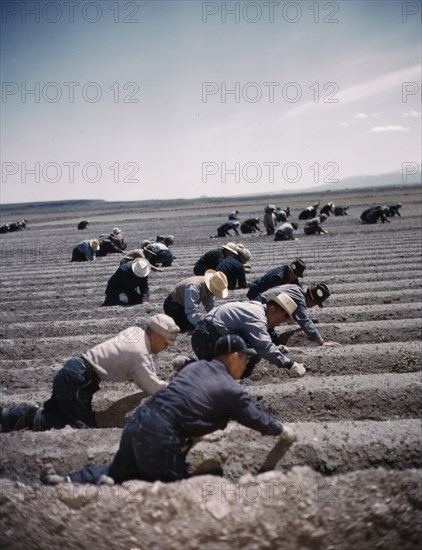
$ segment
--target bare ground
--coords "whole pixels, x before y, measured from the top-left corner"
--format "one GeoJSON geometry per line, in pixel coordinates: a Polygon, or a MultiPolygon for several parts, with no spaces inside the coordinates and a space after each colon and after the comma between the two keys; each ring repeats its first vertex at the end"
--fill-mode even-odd
{"type": "MultiPolygon", "coordinates": [[[[135,386],[105,384],[94,400],[100,429],[91,431],[62,430],[39,433],[23,432],[0,435],[1,497],[0,520],[3,548],[175,548],[252,548],[419,548],[421,533],[421,341],[421,188],[403,188],[342,192],[325,198],[350,207],[348,216],[327,219],[328,236],[306,237],[291,243],[276,243],[265,235],[245,235],[240,238],[252,251],[250,280],[281,262],[301,256],[307,264],[305,283],[326,281],[333,293],[326,308],[311,310],[322,334],[343,344],[340,348],[318,348],[299,332],[288,335],[292,327],[280,327],[294,359],[306,362],[307,377],[296,381],[263,360],[244,384],[263,409],[294,426],[300,440],[288,449],[275,445],[273,440],[234,424],[201,440],[189,453],[194,478],[174,484],[135,482],[109,488],[65,484],[55,488],[42,487],[37,480],[43,467],[51,462],[61,474],[88,464],[108,462],[116,450],[124,420],[143,398],[135,386]],[[357,218],[366,205],[401,201],[403,216],[383,225],[361,226],[357,218]]],[[[300,195],[287,198],[263,197],[150,204],[136,203],[49,206],[2,212],[2,220],[28,218],[30,230],[1,236],[1,404],[41,402],[49,396],[53,374],[67,357],[78,354],[135,322],[142,323],[150,313],[162,311],[162,303],[173,283],[192,273],[192,266],[201,253],[223,241],[209,238],[232,208],[240,209],[242,218],[261,215],[266,202],[291,206],[295,217],[301,209],[321,197],[300,195]],[[148,306],[100,308],[107,280],[117,267],[119,258],[112,255],[89,264],[70,264],[71,247],[80,240],[106,233],[117,224],[125,230],[130,247],[161,232],[176,234],[174,252],[178,259],[170,269],[150,275],[151,301],[148,306]],[[78,231],[75,224],[82,218],[92,221],[87,231],[78,231]]],[[[190,337],[182,334],[173,348],[157,357],[157,367],[165,380],[171,376],[171,358],[177,353],[190,354],[190,337]]],[[[245,290],[232,291],[228,299],[245,300],[245,290]]]]}

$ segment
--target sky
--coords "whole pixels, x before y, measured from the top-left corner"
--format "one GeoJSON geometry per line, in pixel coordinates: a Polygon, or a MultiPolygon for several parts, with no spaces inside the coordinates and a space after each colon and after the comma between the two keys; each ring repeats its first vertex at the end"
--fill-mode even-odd
{"type": "Polygon", "coordinates": [[[1,203],[78,199],[133,200],[187,198],[269,192],[293,192],[355,176],[421,171],[421,56],[422,2],[381,1],[276,1],[236,2],[166,1],[4,0],[1,4],[1,203]]]}

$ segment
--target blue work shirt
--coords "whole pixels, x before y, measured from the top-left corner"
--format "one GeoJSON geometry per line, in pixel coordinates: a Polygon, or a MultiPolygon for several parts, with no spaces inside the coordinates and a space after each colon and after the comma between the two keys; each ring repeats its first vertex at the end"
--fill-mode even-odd
{"type": "Polygon", "coordinates": [[[235,257],[229,256],[216,266],[216,271],[222,272],[226,275],[228,282],[228,289],[233,290],[236,288],[247,288],[248,284],[246,280],[246,276],[245,269],[242,263],[235,257]]]}
{"type": "Polygon", "coordinates": [[[190,364],[183,369],[167,387],[160,390],[148,400],[147,405],[161,410],[184,438],[197,437],[225,428],[230,420],[234,420],[247,427],[268,435],[279,435],[282,431],[282,424],[255,407],[249,394],[233,378],[224,364],[218,358],[210,361],[201,360],[190,364]]]}
{"type": "Polygon", "coordinates": [[[228,302],[220,305],[213,309],[204,317],[204,321],[210,323],[215,329],[217,333],[221,336],[228,334],[236,334],[242,337],[249,346],[255,350],[260,360],[265,359],[270,362],[281,368],[289,368],[293,365],[294,361],[283,355],[271,339],[268,329],[266,313],[266,305],[255,301],[249,302],[228,302]]]}
{"type": "Polygon", "coordinates": [[[262,303],[266,303],[269,294],[276,294],[285,293],[293,299],[297,306],[296,310],[292,314],[293,319],[298,323],[301,328],[311,340],[319,340],[322,338],[319,332],[310,318],[306,304],[306,293],[298,285],[290,284],[270,288],[255,298],[256,300],[262,303]]]}
{"type": "MultiPolygon", "coordinates": [[[[288,275],[288,264],[277,267],[269,271],[261,277],[256,279],[252,282],[251,286],[247,294],[247,296],[250,300],[254,300],[258,295],[271,288],[282,285],[289,284],[288,275]]],[[[303,285],[298,281],[294,284],[300,287],[303,285]]]]}

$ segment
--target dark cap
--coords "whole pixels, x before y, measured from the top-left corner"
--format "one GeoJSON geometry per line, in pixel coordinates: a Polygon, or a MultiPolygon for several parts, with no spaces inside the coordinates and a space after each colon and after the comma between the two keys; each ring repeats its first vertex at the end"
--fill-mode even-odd
{"type": "Polygon", "coordinates": [[[330,291],[325,283],[320,283],[315,285],[310,285],[307,290],[307,292],[312,300],[316,302],[319,307],[323,308],[323,302],[328,299],[330,295],[330,291]]]}
{"type": "Polygon", "coordinates": [[[305,262],[302,259],[298,258],[290,264],[290,267],[293,272],[299,277],[303,277],[304,270],[305,270],[306,266],[305,262]]]}
{"type": "Polygon", "coordinates": [[[256,355],[255,350],[247,347],[244,341],[240,336],[231,334],[227,334],[227,335],[220,337],[216,343],[215,348],[215,355],[222,355],[229,354],[237,352],[243,352],[249,355],[256,355]]]}

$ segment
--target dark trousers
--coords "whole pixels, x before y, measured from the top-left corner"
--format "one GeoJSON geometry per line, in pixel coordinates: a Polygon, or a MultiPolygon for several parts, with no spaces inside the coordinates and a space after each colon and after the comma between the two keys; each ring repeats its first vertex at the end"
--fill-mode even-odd
{"type": "Polygon", "coordinates": [[[72,256],[71,260],[72,262],[76,261],[79,262],[83,261],[87,261],[87,259],[84,253],[81,252],[75,247],[72,252],[72,256]]]}
{"type": "Polygon", "coordinates": [[[101,475],[106,474],[118,483],[131,479],[141,479],[147,481],[158,481],[168,482],[188,478],[188,469],[186,461],[186,455],[190,447],[190,441],[181,439],[176,429],[164,410],[152,408],[150,405],[146,404],[139,407],[126,424],[123,430],[118,450],[110,466],[90,466],[69,474],[69,478],[76,483],[98,483],[101,475]]]}
{"type": "MultiPolygon", "coordinates": [[[[215,345],[220,336],[212,325],[202,321],[196,327],[192,335],[191,342],[192,348],[198,359],[210,360],[215,357],[215,345]]],[[[260,361],[260,356],[251,356],[248,361],[246,368],[241,378],[248,378],[252,373],[256,364],[260,361]]],[[[247,344],[247,340],[244,335],[241,335],[244,340],[247,344]]]]}
{"type": "Polygon", "coordinates": [[[111,285],[107,285],[105,293],[106,297],[101,307],[107,306],[128,305],[130,306],[144,303],[146,300],[143,294],[134,290],[125,290],[111,285]],[[127,304],[120,301],[119,295],[123,293],[126,294],[128,298],[128,302],[127,304]]]}
{"type": "Polygon", "coordinates": [[[92,399],[94,394],[99,388],[99,382],[85,368],[81,360],[76,358],[68,360],[56,374],[53,380],[53,387],[52,396],[44,404],[43,408],[36,410],[32,407],[14,407],[2,412],[2,431],[9,431],[27,428],[39,430],[59,429],[69,425],[79,429],[96,427],[95,417],[92,408],[92,399]]]}
{"type": "Polygon", "coordinates": [[[164,313],[171,317],[179,327],[181,331],[189,331],[194,329],[194,327],[189,321],[187,317],[185,312],[184,307],[177,303],[173,300],[170,293],[165,300],[163,305],[164,313]]]}
{"type": "Polygon", "coordinates": [[[152,265],[156,266],[160,264],[164,267],[172,266],[171,265],[174,259],[172,252],[169,250],[162,250],[158,252],[156,256],[151,257],[149,261],[152,265]]]}

